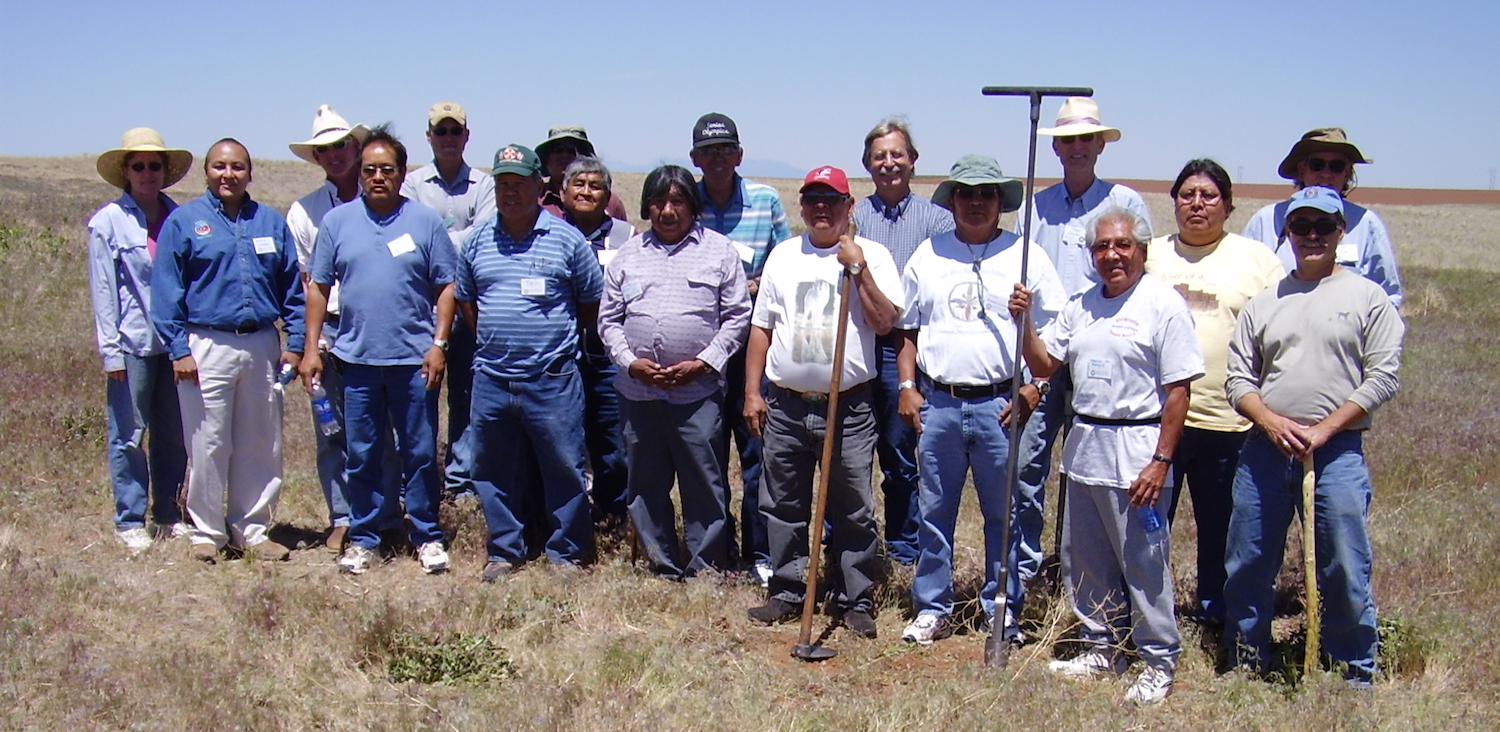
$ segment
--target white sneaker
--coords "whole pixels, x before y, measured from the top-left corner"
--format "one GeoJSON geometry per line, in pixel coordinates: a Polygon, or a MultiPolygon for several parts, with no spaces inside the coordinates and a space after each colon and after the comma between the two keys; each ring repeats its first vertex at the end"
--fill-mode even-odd
{"type": "Polygon", "coordinates": [[[337,565],[340,571],[344,573],[358,575],[365,573],[370,567],[375,557],[375,552],[351,543],[337,561],[337,565]]]}
{"type": "Polygon", "coordinates": [[[1114,652],[1095,649],[1069,660],[1056,660],[1049,663],[1048,670],[1068,678],[1089,679],[1116,677],[1124,672],[1124,659],[1114,652]]]}
{"type": "Polygon", "coordinates": [[[117,538],[126,545],[132,555],[137,554],[149,548],[153,542],[151,535],[143,526],[129,529],[116,531],[117,538]]]}
{"type": "Polygon", "coordinates": [[[774,570],[768,563],[762,562],[757,562],[753,568],[753,575],[762,588],[768,588],[770,578],[774,575],[774,570]]]}
{"type": "Polygon", "coordinates": [[[1126,694],[1126,700],[1137,705],[1157,704],[1165,700],[1172,692],[1174,680],[1172,672],[1152,666],[1147,666],[1130,687],[1126,694]]]}
{"type": "Polygon", "coordinates": [[[418,549],[418,556],[424,572],[428,574],[442,573],[448,569],[449,558],[440,541],[433,541],[422,544],[418,549]]]}
{"type": "Polygon", "coordinates": [[[929,645],[936,641],[949,637],[952,633],[952,627],[945,616],[928,613],[920,614],[904,630],[902,636],[903,641],[916,643],[922,645],[929,645]]]}

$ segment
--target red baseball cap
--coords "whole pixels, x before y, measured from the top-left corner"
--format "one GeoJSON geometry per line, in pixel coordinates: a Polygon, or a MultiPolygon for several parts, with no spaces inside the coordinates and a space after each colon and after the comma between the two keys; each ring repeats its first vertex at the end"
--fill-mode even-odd
{"type": "Polygon", "coordinates": [[[804,192],[810,187],[819,184],[829,186],[837,192],[844,195],[850,195],[850,191],[847,176],[841,169],[831,166],[820,166],[809,172],[805,178],[803,186],[799,189],[799,193],[804,192]]]}

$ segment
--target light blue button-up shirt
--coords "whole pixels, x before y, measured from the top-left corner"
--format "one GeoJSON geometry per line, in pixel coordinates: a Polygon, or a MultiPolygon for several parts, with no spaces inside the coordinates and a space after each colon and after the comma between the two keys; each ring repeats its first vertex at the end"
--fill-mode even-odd
{"type": "Polygon", "coordinates": [[[486,173],[475,169],[464,163],[451,186],[443,179],[434,161],[408,174],[402,186],[401,195],[431,207],[441,216],[456,250],[461,250],[466,239],[475,228],[497,214],[493,178],[486,173]]]}
{"type": "MultiPolygon", "coordinates": [[[[166,349],[150,320],[151,280],[153,258],[149,248],[145,214],[129,193],[125,192],[119,198],[100,209],[88,222],[89,241],[88,264],[89,285],[95,320],[97,342],[105,371],[125,370],[125,355],[144,357],[161,353],[166,349]]],[[[167,214],[177,207],[175,202],[164,194],[157,194],[167,214]]]]}
{"type": "MultiPolygon", "coordinates": [[[[1064,183],[1055,184],[1036,194],[1032,217],[1033,236],[1029,239],[1042,248],[1050,258],[1069,297],[1084,292],[1099,281],[1085,242],[1085,234],[1096,216],[1111,207],[1125,208],[1139,215],[1151,226],[1150,214],[1141,196],[1131,188],[1097,179],[1079,198],[1071,198],[1064,183]]],[[[1017,223],[1017,229],[1024,227],[1024,209],[1017,223]]]]}

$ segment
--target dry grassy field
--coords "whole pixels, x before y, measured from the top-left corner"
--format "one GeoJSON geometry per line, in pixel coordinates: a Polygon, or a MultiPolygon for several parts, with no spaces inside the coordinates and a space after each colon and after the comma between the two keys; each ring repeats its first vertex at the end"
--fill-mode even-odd
{"type": "MultiPolygon", "coordinates": [[[[1072,622],[1055,601],[1035,593],[1027,615],[1037,636],[998,674],[983,668],[981,636],[963,634],[924,649],[898,641],[909,607],[909,576],[894,571],[879,588],[879,641],[834,631],[828,641],[841,655],[817,666],[790,659],[796,627],[757,628],[743,614],[762,591],[732,578],[673,585],[635,570],[620,547],[605,547],[597,564],[578,575],[533,565],[494,586],[481,584],[483,519],[476,511],[444,506],[455,570],[429,578],[410,559],[386,564],[357,579],[340,575],[322,547],[300,549],[284,565],[235,560],[208,567],[188,559],[186,541],[161,543],[133,559],[114,537],[103,445],[103,378],[95,352],[85,282],[83,227],[92,211],[114,196],[85,158],[0,160],[0,421],[0,729],[435,729],[651,730],[1184,729],[1318,730],[1497,729],[1500,714],[1500,457],[1492,446],[1500,404],[1500,268],[1491,252],[1500,232],[1500,208],[1472,206],[1375,207],[1391,226],[1406,278],[1408,334],[1402,394],[1379,413],[1366,445],[1376,484],[1371,521],[1387,675],[1370,692],[1351,692],[1332,674],[1285,684],[1218,675],[1189,623],[1175,694],[1159,708],[1126,708],[1121,683],[1066,684],[1048,676],[1044,665],[1072,622]]],[[[291,543],[316,541],[326,519],[313,468],[311,420],[305,398],[292,398],[286,413],[286,483],[274,536],[291,543]]],[[[266,161],[257,166],[251,194],[281,210],[320,178],[311,164],[266,161]]],[[[958,573],[963,596],[973,598],[979,579],[979,520],[969,500],[959,528],[958,573]]],[[[1180,602],[1190,597],[1194,533],[1185,519],[1173,534],[1180,602]]],[[[1277,629],[1294,642],[1301,622],[1295,591],[1277,629]]],[[[637,213],[640,174],[620,174],[616,188],[637,213]]],[[[1167,199],[1148,195],[1159,230],[1172,229],[1167,199]]],[[[196,174],[171,192],[181,202],[201,192],[196,174]]],[[[1263,201],[1245,200],[1230,224],[1236,230],[1263,201]]],[[[774,181],[790,203],[798,181],[774,181]]]]}

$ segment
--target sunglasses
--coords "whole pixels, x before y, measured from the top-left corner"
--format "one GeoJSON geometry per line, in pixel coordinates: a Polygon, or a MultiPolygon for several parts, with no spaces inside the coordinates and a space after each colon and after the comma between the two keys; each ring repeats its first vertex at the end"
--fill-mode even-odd
{"type": "Polygon", "coordinates": [[[1348,162],[1343,159],[1337,159],[1327,160],[1320,158],[1307,158],[1304,162],[1308,170],[1315,173],[1323,171],[1325,167],[1331,172],[1337,174],[1342,173],[1348,168],[1348,162]]]}
{"type": "Polygon", "coordinates": [[[815,206],[822,204],[832,207],[844,202],[848,198],[844,195],[836,192],[810,192],[801,194],[800,200],[802,205],[807,206],[815,206]]]}
{"type": "Polygon", "coordinates": [[[548,153],[562,153],[578,155],[582,150],[577,146],[573,144],[561,143],[552,145],[548,150],[548,153]]]}
{"type": "Polygon", "coordinates": [[[1334,233],[1340,225],[1337,220],[1330,218],[1320,218],[1315,220],[1301,219],[1287,221],[1287,229],[1296,236],[1306,236],[1315,231],[1320,236],[1328,236],[1334,233]]]}
{"type": "Polygon", "coordinates": [[[438,126],[431,129],[432,134],[437,137],[452,136],[456,137],[461,136],[465,133],[466,128],[458,126],[438,126]]]}
{"type": "Polygon", "coordinates": [[[702,154],[709,157],[728,157],[732,156],[740,151],[740,146],[733,144],[717,144],[698,148],[698,151],[702,154]]]}
{"type": "Polygon", "coordinates": [[[326,145],[319,145],[314,148],[316,153],[321,154],[328,152],[330,150],[341,150],[349,144],[349,139],[347,137],[326,145]]]}
{"type": "Polygon", "coordinates": [[[364,176],[373,177],[377,172],[389,177],[394,176],[398,169],[395,165],[383,165],[379,166],[371,165],[367,165],[360,168],[364,176]]]}
{"type": "Polygon", "coordinates": [[[1065,145],[1074,143],[1075,141],[1088,142],[1092,142],[1095,137],[1095,133],[1084,133],[1079,135],[1061,136],[1056,138],[1060,143],[1065,145]]]}
{"type": "Polygon", "coordinates": [[[968,200],[971,199],[979,199],[987,201],[996,199],[1001,195],[998,186],[988,185],[980,186],[960,186],[955,189],[954,194],[956,198],[968,200]]]}
{"type": "Polygon", "coordinates": [[[161,162],[142,162],[138,161],[130,164],[130,169],[138,173],[143,172],[148,169],[153,172],[159,172],[164,168],[161,162]]]}

